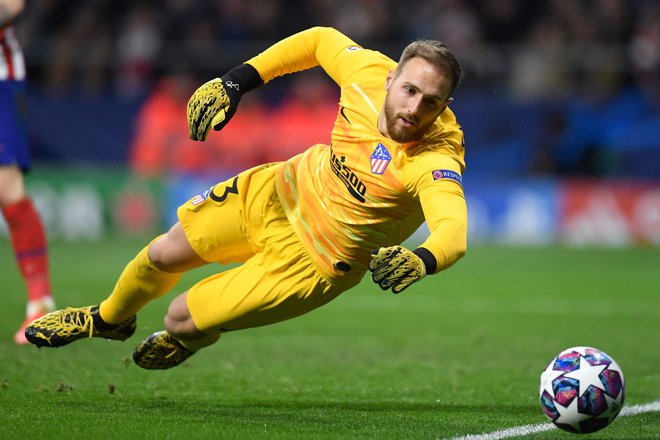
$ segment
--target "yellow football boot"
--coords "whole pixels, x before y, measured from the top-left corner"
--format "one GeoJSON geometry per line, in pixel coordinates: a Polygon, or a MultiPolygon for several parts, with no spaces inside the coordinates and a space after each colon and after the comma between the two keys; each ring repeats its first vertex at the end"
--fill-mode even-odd
{"type": "Polygon", "coordinates": [[[75,308],[68,307],[64,309],[49,313],[33,321],[26,327],[25,336],[29,342],[39,347],[60,347],[80,339],[93,337],[123,341],[132,336],[136,328],[136,315],[119,324],[107,324],[100,318],[98,306],[87,306],[89,307],[75,308]]]}
{"type": "Polygon", "coordinates": [[[173,337],[166,331],[160,331],[151,335],[140,343],[133,352],[133,359],[136,364],[142,368],[147,369],[168,369],[177,366],[182,363],[188,358],[196,352],[184,348],[179,341],[173,337]]]}

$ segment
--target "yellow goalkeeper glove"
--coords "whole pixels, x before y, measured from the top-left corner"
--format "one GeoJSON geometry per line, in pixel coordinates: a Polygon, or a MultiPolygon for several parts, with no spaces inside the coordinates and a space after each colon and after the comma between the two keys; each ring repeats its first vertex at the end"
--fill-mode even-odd
{"type": "Polygon", "coordinates": [[[436,261],[431,252],[424,248],[419,248],[414,251],[411,251],[401,246],[397,245],[371,251],[372,259],[369,265],[369,269],[372,273],[372,280],[380,286],[383,290],[387,290],[391,288],[393,293],[397,294],[421,279],[429,273],[434,273],[436,266],[436,261]]]}
{"type": "Polygon", "coordinates": [[[221,77],[213,79],[200,86],[192,95],[187,106],[187,118],[189,129],[189,137],[193,140],[205,141],[212,126],[215,131],[221,130],[229,121],[236,111],[242,95],[264,83],[255,68],[248,64],[244,64],[231,70],[221,77]]]}

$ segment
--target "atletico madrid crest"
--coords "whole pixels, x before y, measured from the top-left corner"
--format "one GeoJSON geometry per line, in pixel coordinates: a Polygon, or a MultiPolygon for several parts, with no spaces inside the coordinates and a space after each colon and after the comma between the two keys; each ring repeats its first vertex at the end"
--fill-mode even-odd
{"type": "Polygon", "coordinates": [[[384,173],[392,158],[390,154],[386,148],[381,142],[376,147],[370,158],[371,170],[372,173],[382,175],[384,173]]]}
{"type": "Polygon", "coordinates": [[[207,198],[210,192],[210,189],[209,189],[200,194],[197,195],[191,199],[191,203],[195,206],[200,204],[204,202],[207,198]]]}

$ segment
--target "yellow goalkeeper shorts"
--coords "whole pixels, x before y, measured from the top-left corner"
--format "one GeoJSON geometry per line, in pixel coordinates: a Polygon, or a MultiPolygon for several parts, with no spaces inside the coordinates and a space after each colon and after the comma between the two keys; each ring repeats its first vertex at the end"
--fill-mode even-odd
{"type": "Polygon", "coordinates": [[[242,264],[209,277],[197,283],[188,291],[187,304],[194,322],[201,331],[222,332],[267,325],[301,315],[327,303],[359,281],[346,279],[330,280],[325,278],[308,255],[287,218],[276,194],[274,178],[277,167],[282,166],[276,163],[256,167],[216,185],[207,192],[190,200],[179,208],[177,213],[186,235],[194,251],[206,261],[225,264],[238,261],[242,264]]]}

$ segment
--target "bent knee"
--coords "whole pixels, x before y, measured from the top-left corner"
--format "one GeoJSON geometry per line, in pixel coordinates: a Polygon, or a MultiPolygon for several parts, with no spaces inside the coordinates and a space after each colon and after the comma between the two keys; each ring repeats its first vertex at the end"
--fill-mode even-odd
{"type": "Polygon", "coordinates": [[[196,254],[190,245],[180,224],[177,223],[165,234],[159,237],[149,245],[148,254],[150,260],[155,267],[163,271],[170,272],[181,272],[208,264],[196,254]]]}
{"type": "Polygon", "coordinates": [[[172,319],[168,313],[164,319],[165,329],[173,336],[178,339],[189,340],[199,339],[205,335],[196,326],[191,318],[183,320],[172,319]]]}
{"type": "Polygon", "coordinates": [[[171,263],[167,257],[168,253],[167,249],[168,245],[167,240],[165,235],[158,238],[151,243],[148,248],[148,257],[151,263],[157,268],[161,270],[167,270],[171,263]]]}
{"type": "Polygon", "coordinates": [[[186,303],[187,291],[173,300],[164,319],[165,329],[175,338],[188,340],[193,339],[198,339],[206,335],[196,327],[186,303]]]}

